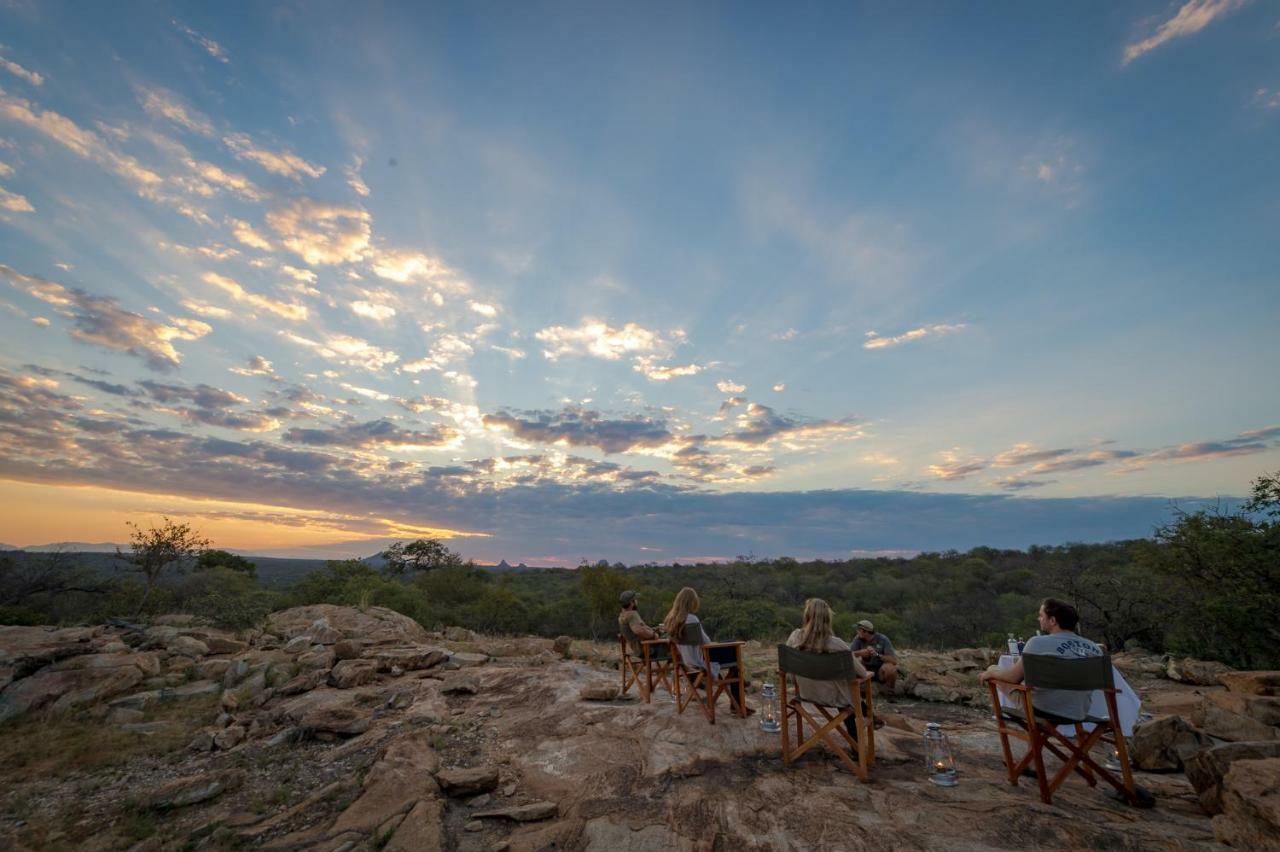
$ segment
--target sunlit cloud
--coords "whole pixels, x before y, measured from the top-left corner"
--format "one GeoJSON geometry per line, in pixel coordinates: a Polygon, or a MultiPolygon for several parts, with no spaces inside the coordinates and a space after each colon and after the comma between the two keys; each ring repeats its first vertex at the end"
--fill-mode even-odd
{"type": "Polygon", "coordinates": [[[709,438],[708,443],[748,449],[767,446],[776,443],[787,449],[799,449],[827,444],[831,442],[856,439],[862,436],[861,422],[855,417],[836,420],[812,420],[789,417],[778,413],[770,407],[756,403],[749,403],[744,412],[735,417],[735,429],[721,436],[709,438]]]}
{"type": "Polygon", "coordinates": [[[225,64],[230,61],[226,51],[220,44],[212,39],[202,35],[188,26],[174,20],[173,24],[179,31],[213,58],[225,64]]]}
{"type": "Polygon", "coordinates": [[[338,334],[327,336],[322,343],[291,332],[282,331],[280,335],[293,342],[315,352],[326,359],[375,372],[384,369],[400,360],[400,356],[395,352],[383,349],[366,341],[348,335],[338,334]]]}
{"type": "Polygon", "coordinates": [[[247,222],[235,219],[229,219],[228,223],[236,240],[247,246],[264,251],[273,251],[273,245],[247,222]]]}
{"type": "Polygon", "coordinates": [[[868,331],[862,348],[872,350],[897,346],[910,342],[922,339],[928,336],[935,336],[960,331],[967,327],[965,324],[934,324],[910,330],[897,336],[883,337],[874,331],[868,331]]]}
{"type": "Polygon", "coordinates": [[[582,409],[566,408],[561,411],[530,411],[522,412],[502,411],[484,416],[483,423],[489,430],[508,433],[521,440],[545,444],[561,444],[571,446],[594,447],[606,453],[621,453],[641,447],[656,447],[668,444],[675,438],[663,422],[642,417],[611,419],[596,411],[582,409]]]}
{"type": "Polygon", "coordinates": [[[351,424],[329,429],[290,428],[283,436],[286,442],[315,446],[363,449],[375,447],[406,450],[441,448],[455,443],[458,436],[454,429],[444,426],[437,426],[428,431],[418,431],[404,430],[387,420],[379,420],[360,424],[351,424]]]}
{"type": "Polygon", "coordinates": [[[1160,46],[1176,39],[1192,35],[1205,28],[1216,19],[1245,5],[1249,0],[1188,0],[1172,18],[1160,24],[1154,34],[1140,41],[1125,46],[1123,64],[1127,64],[1160,46]]]}
{"type": "Polygon", "coordinates": [[[344,173],[347,179],[348,186],[355,192],[362,197],[367,197],[371,194],[369,188],[363,179],[361,174],[361,170],[365,162],[363,158],[357,156],[352,164],[348,166],[344,169],[344,173]]]}
{"type": "Polygon", "coordinates": [[[359,260],[369,247],[371,236],[371,218],[368,212],[359,207],[325,203],[301,197],[285,207],[273,210],[266,215],[267,224],[279,235],[282,244],[311,265],[329,265],[359,260]]]}
{"type": "Polygon", "coordinates": [[[497,309],[494,305],[473,301],[469,301],[468,306],[470,310],[482,316],[493,318],[497,313],[497,309]]]}
{"type": "Polygon", "coordinates": [[[300,321],[308,318],[308,308],[302,304],[282,302],[248,291],[234,279],[212,272],[207,272],[202,276],[202,280],[224,292],[234,300],[260,310],[266,311],[288,320],[300,321]]]}
{"type": "MultiPolygon", "coordinates": [[[[414,282],[430,283],[452,292],[466,292],[469,288],[465,282],[457,278],[452,270],[439,258],[416,251],[376,250],[371,259],[371,268],[374,274],[381,278],[402,284],[414,282]]],[[[443,304],[443,299],[436,292],[434,301],[438,306],[443,304]]]]}
{"type": "Polygon", "coordinates": [[[170,326],[121,308],[113,298],[95,295],[34,276],[28,276],[0,264],[0,274],[13,286],[55,307],[58,312],[73,321],[74,326],[68,333],[76,340],[110,350],[124,352],[142,359],[150,369],[161,371],[175,369],[182,360],[172,343],[176,340],[196,340],[212,331],[208,324],[185,318],[172,318],[170,326]]]}
{"type": "Polygon", "coordinates": [[[351,311],[360,316],[381,322],[396,316],[396,309],[388,305],[361,300],[350,303],[351,311]]]}
{"type": "Polygon", "coordinates": [[[617,329],[600,320],[586,319],[577,327],[555,326],[539,330],[534,337],[544,345],[543,354],[548,360],[555,360],[565,355],[588,355],[608,360],[616,360],[628,355],[638,355],[651,353],[667,354],[674,343],[684,340],[684,333],[678,330],[668,334],[652,331],[632,322],[617,329]]]}
{"type": "Polygon", "coordinates": [[[36,72],[28,70],[19,64],[0,55],[0,66],[11,74],[37,87],[43,85],[44,79],[42,75],[36,72]]]}
{"type": "Polygon", "coordinates": [[[964,455],[958,450],[947,450],[939,453],[940,461],[926,467],[926,472],[940,480],[949,481],[961,480],[971,475],[986,469],[990,465],[987,461],[977,457],[964,455]]]}
{"type": "Polygon", "coordinates": [[[11,192],[0,186],[0,210],[5,210],[11,212],[15,212],[28,213],[35,212],[35,208],[25,196],[11,192]]]}
{"type": "Polygon", "coordinates": [[[652,381],[666,381],[675,378],[697,375],[705,369],[703,365],[693,364],[674,366],[659,365],[655,362],[659,359],[653,356],[638,356],[634,362],[633,369],[642,374],[652,381]]]}
{"type": "Polygon", "coordinates": [[[223,142],[237,158],[255,163],[266,171],[276,175],[299,181],[304,177],[318,178],[324,174],[326,170],[323,166],[314,165],[289,151],[277,152],[268,150],[256,145],[248,135],[243,133],[232,133],[223,137],[223,142]]]}
{"type": "Polygon", "coordinates": [[[778,383],[772,386],[772,390],[779,393],[784,392],[788,386],[784,383],[778,383]]]}
{"type": "Polygon", "coordinates": [[[722,380],[717,383],[716,387],[720,392],[730,394],[742,394],[746,389],[745,385],[728,380],[722,380]]]}
{"type": "Polygon", "coordinates": [[[137,86],[137,93],[144,111],[156,118],[161,118],[187,130],[203,136],[212,136],[215,131],[212,123],[207,117],[183,102],[183,100],[173,93],[157,87],[137,86]]]}
{"type": "Polygon", "coordinates": [[[230,367],[229,371],[236,374],[244,376],[254,376],[275,377],[275,372],[272,362],[261,356],[251,356],[248,360],[245,366],[230,367]]]}

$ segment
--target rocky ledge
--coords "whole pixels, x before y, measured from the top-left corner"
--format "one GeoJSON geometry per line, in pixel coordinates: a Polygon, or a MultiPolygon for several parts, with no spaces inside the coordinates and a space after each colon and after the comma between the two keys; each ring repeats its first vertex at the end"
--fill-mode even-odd
{"type": "MultiPolygon", "coordinates": [[[[174,617],[146,627],[127,625],[69,629],[0,627],[0,747],[9,769],[0,780],[0,848],[533,850],[538,849],[1022,849],[1038,843],[1068,849],[1162,849],[1265,848],[1279,833],[1280,744],[1273,714],[1280,673],[1238,673],[1137,654],[1116,661],[1154,714],[1134,738],[1138,782],[1156,795],[1155,810],[1134,810],[1074,778],[1045,807],[1028,781],[1012,788],[1005,777],[991,715],[975,677],[994,655],[973,649],[937,654],[904,652],[903,695],[880,696],[876,767],[864,785],[824,754],[811,753],[789,769],[782,766],[778,736],[761,733],[757,720],[721,715],[713,726],[693,707],[680,716],[663,692],[648,702],[620,695],[615,646],[562,640],[486,638],[455,628],[435,635],[390,610],[317,606],[276,613],[262,629],[232,635],[174,617]],[[921,734],[926,721],[941,721],[957,750],[961,781],[955,788],[934,788],[922,775],[921,734]],[[71,730],[94,739],[97,754],[69,750],[71,730]]],[[[752,642],[747,657],[756,679],[772,671],[771,650],[752,642]]]]}

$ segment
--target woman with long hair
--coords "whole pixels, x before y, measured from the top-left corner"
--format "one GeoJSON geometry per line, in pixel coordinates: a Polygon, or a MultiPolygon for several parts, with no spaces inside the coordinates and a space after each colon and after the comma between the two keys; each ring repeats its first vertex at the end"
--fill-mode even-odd
{"type": "MultiPolygon", "coordinates": [[[[681,665],[688,669],[705,670],[702,645],[712,643],[696,614],[700,606],[700,600],[695,590],[690,587],[684,587],[677,594],[670,609],[663,621],[663,627],[666,635],[676,642],[681,658],[681,665]],[[683,630],[686,625],[698,625],[699,644],[683,644],[683,630]]],[[[711,676],[714,680],[719,678],[722,663],[736,662],[736,656],[727,648],[712,648],[710,653],[714,654],[718,651],[727,652],[723,660],[711,659],[711,676]]],[[[734,693],[729,690],[730,705],[736,708],[734,693]]],[[[748,706],[746,713],[751,714],[756,711],[748,706]]]]}
{"type": "MultiPolygon", "coordinates": [[[[802,626],[792,632],[786,643],[790,647],[813,653],[842,653],[851,654],[850,646],[834,634],[832,610],[824,599],[813,598],[806,601],[802,618],[802,626]]],[[[849,683],[836,681],[817,681],[795,675],[799,697],[803,700],[832,707],[851,707],[853,699],[849,683]]],[[[856,657],[852,657],[857,677],[866,676],[866,669],[856,657]]],[[[851,736],[857,737],[854,717],[849,717],[845,722],[851,736]]]]}

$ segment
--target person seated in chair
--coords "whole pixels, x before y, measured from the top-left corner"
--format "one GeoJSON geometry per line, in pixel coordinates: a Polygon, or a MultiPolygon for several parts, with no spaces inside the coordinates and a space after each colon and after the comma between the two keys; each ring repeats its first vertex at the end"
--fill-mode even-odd
{"type": "Polygon", "coordinates": [[[875,679],[883,685],[890,696],[894,695],[898,673],[898,662],[895,649],[889,638],[882,633],[877,633],[872,622],[868,620],[858,621],[856,634],[851,645],[854,656],[859,659],[868,671],[875,675],[875,679]]]}
{"type": "MultiPolygon", "coordinates": [[[[643,649],[640,641],[659,639],[659,631],[647,625],[638,611],[638,592],[631,590],[621,592],[619,599],[621,610],[618,617],[619,631],[626,639],[630,653],[638,659],[643,659],[643,649]]],[[[650,646],[650,659],[667,659],[668,649],[664,646],[650,646]]]]}
{"type": "MultiPolygon", "coordinates": [[[[702,671],[705,667],[701,645],[712,641],[703,628],[696,614],[700,606],[700,600],[695,590],[690,587],[684,587],[678,593],[661,626],[666,635],[676,641],[680,656],[680,663],[685,669],[702,671]],[[700,645],[686,645],[681,642],[684,625],[699,625],[700,645]]],[[[736,664],[736,656],[731,648],[710,649],[712,654],[710,675],[713,680],[719,679],[722,664],[736,664]],[[721,659],[717,659],[718,652],[726,652],[721,659]]],[[[729,693],[731,705],[738,709],[732,689],[729,693]]],[[[756,711],[748,706],[746,713],[752,714],[756,711]]]]}
{"type": "MultiPolygon", "coordinates": [[[[850,646],[833,634],[833,611],[824,599],[813,598],[806,601],[803,613],[802,626],[791,633],[786,642],[788,646],[803,651],[815,653],[850,653],[850,646]]],[[[794,676],[800,699],[813,703],[838,708],[852,707],[853,699],[848,682],[832,681],[816,681],[799,676],[794,676]]],[[[852,738],[858,739],[855,717],[851,716],[845,719],[845,726],[852,738]]],[[[855,673],[860,678],[866,676],[867,670],[855,655],[853,659],[855,673]]]]}
{"type": "MultiPolygon", "coordinates": [[[[1064,658],[1099,657],[1103,653],[1097,644],[1075,633],[1079,620],[1078,613],[1073,606],[1053,598],[1044,598],[1038,612],[1039,627],[1046,635],[1032,637],[1024,647],[1024,654],[1054,656],[1064,658]]],[[[1088,715],[1092,693],[1084,691],[1037,688],[1032,693],[1034,708],[1067,719],[1081,719],[1088,715]]],[[[1006,669],[994,664],[979,676],[981,682],[996,681],[998,688],[1001,683],[1016,684],[1024,680],[1023,662],[1020,656],[1006,669]]]]}

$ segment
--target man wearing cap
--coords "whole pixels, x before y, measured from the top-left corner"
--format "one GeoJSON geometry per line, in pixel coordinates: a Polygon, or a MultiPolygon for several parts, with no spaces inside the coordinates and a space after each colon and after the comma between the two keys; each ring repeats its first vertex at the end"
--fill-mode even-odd
{"type": "Polygon", "coordinates": [[[623,591],[619,598],[621,609],[618,619],[619,630],[626,639],[633,655],[639,658],[643,658],[643,650],[640,645],[641,641],[659,638],[658,633],[652,628],[645,624],[638,611],[638,592],[631,590],[623,591]]]}
{"type": "Polygon", "coordinates": [[[886,689],[890,696],[894,694],[898,670],[896,652],[889,638],[883,634],[875,632],[873,623],[867,619],[858,622],[856,636],[850,644],[853,653],[886,689]]]}

